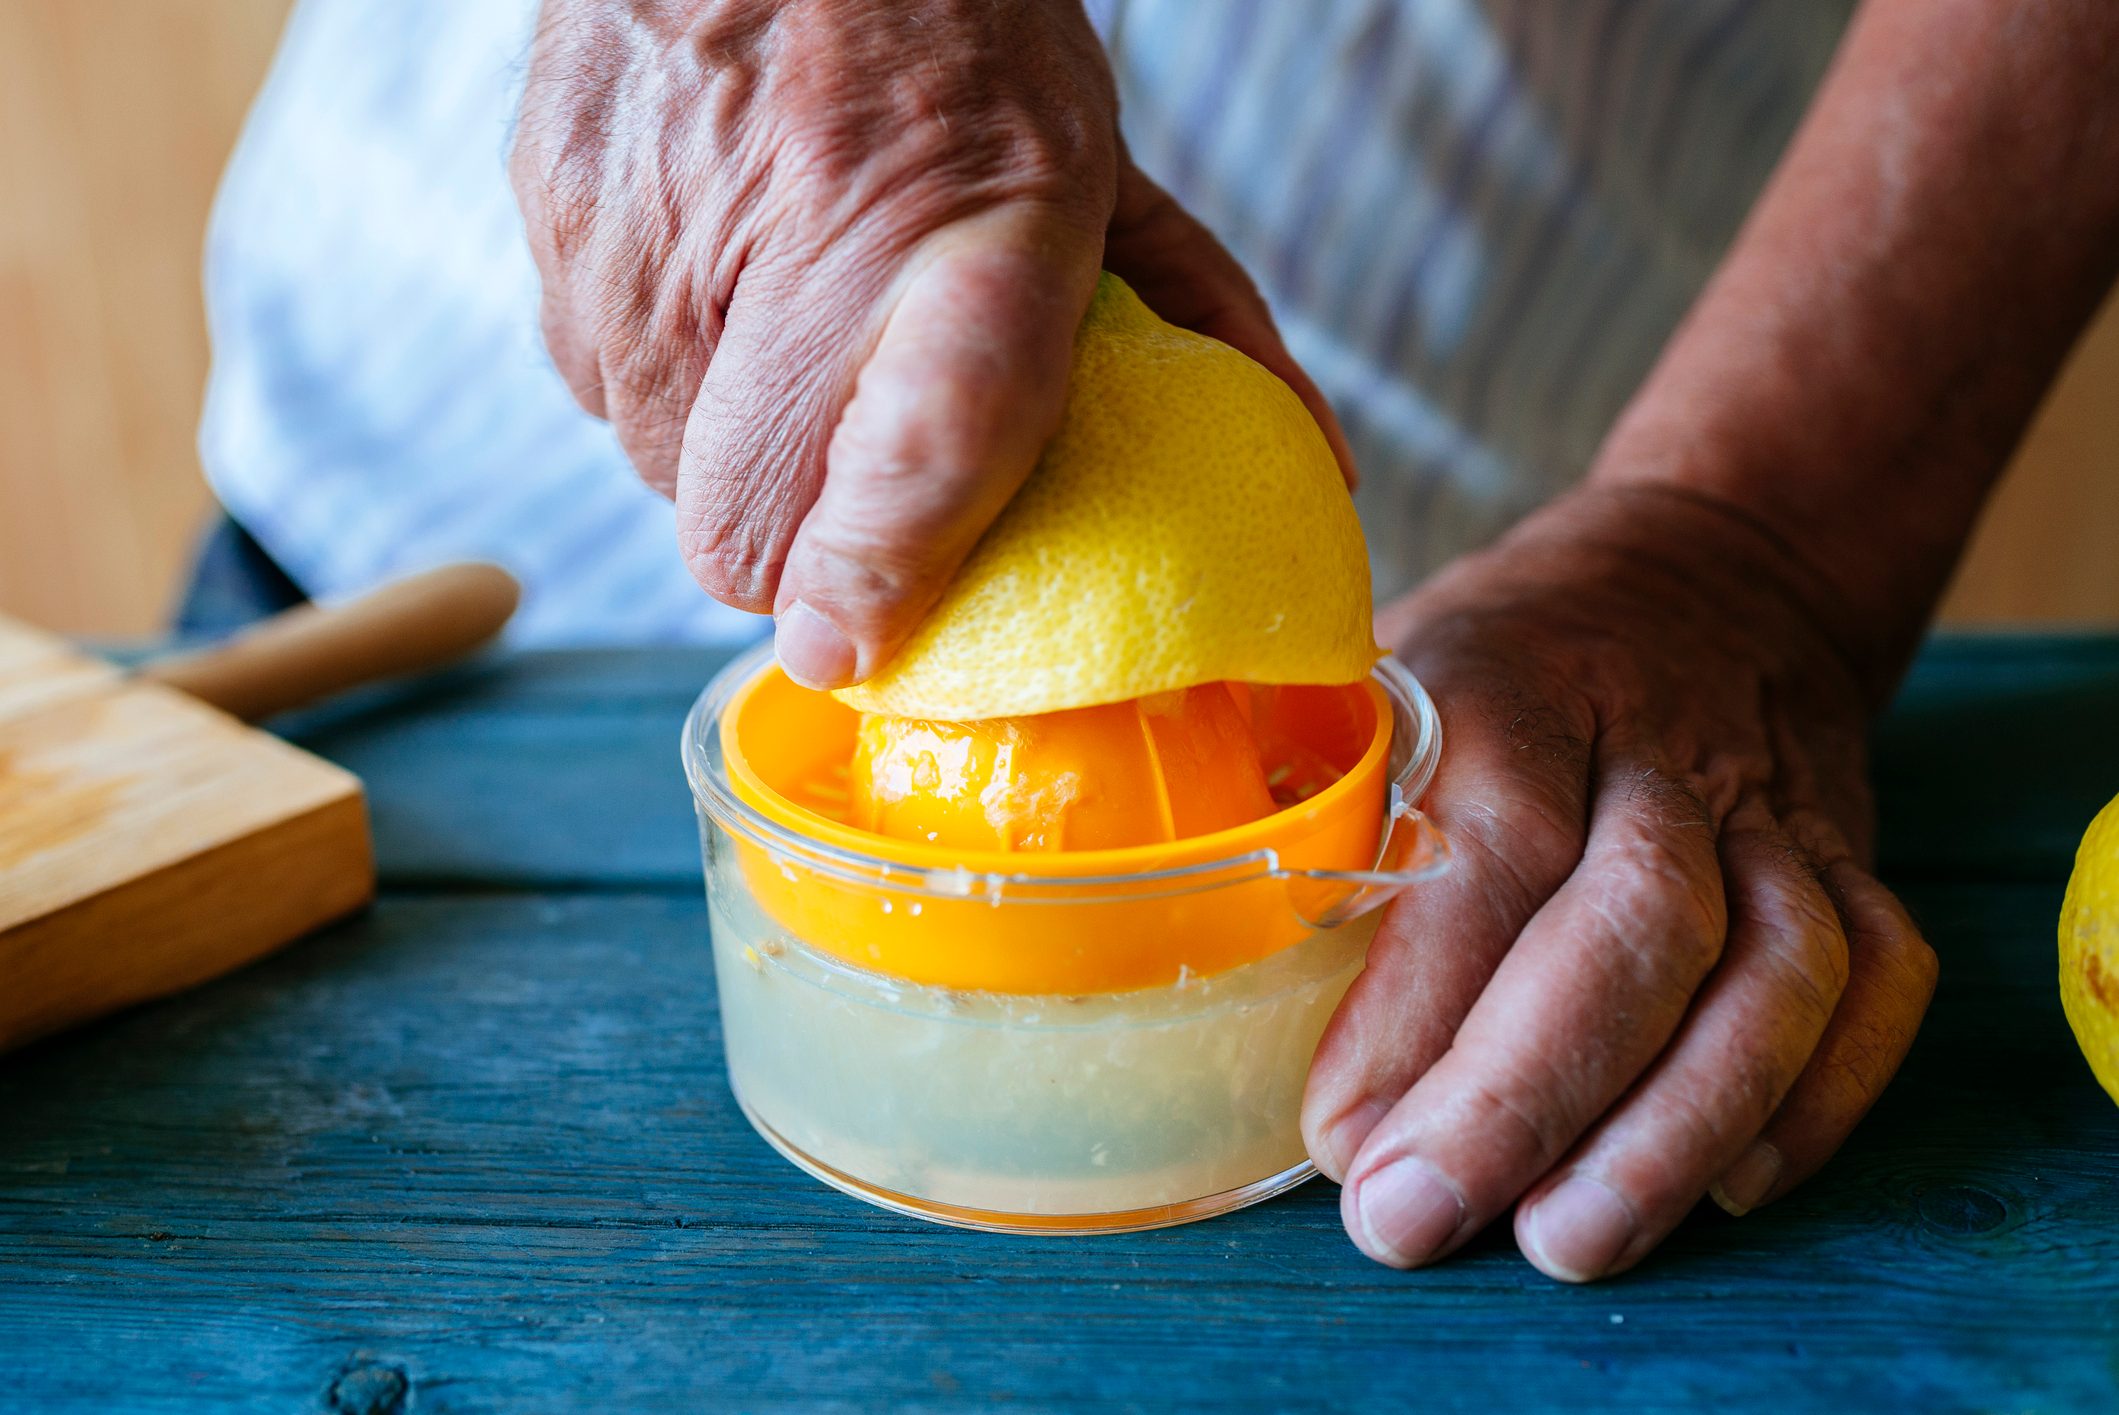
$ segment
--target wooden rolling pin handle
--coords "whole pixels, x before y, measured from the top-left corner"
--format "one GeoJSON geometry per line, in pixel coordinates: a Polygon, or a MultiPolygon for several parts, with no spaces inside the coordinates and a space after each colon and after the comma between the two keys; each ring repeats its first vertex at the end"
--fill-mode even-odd
{"type": "Polygon", "coordinates": [[[482,562],[448,565],[395,581],[351,602],[331,607],[304,605],[268,619],[221,644],[151,662],[139,669],[139,677],[182,690],[250,723],[361,685],[434,668],[459,659],[497,635],[517,606],[521,588],[503,568],[482,562]]]}

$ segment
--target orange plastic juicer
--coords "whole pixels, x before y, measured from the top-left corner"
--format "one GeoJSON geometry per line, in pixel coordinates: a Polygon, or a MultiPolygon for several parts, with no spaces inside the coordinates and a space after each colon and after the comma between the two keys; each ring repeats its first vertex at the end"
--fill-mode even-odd
{"type": "Polygon", "coordinates": [[[1026,717],[959,722],[872,717],[785,678],[763,644],[726,667],[703,691],[685,724],[683,755],[700,822],[714,970],[731,1090],[756,1130],[797,1166],[849,1194],[922,1219],[1018,1233],[1109,1233],[1190,1221],[1259,1201],[1313,1174],[1298,1120],[1307,1072],[1320,1035],[1363,966],[1386,901],[1444,868],[1445,843],[1416,807],[1440,762],[1439,717],[1404,667],[1385,659],[1363,681],[1334,687],[1277,687],[1211,682],[1147,698],[1026,717]]]}
{"type": "Polygon", "coordinates": [[[956,723],[862,715],[766,666],[736,688],[720,713],[718,741],[734,796],[774,831],[734,840],[744,878],[762,910],[797,939],[858,966],[911,982],[998,993],[1090,994],[1169,984],[1264,958],[1369,905],[1410,878],[1406,870],[1438,849],[1391,771],[1396,701],[1377,678],[1334,687],[1274,687],[1213,683],[1133,701],[1022,718],[956,723]]]}

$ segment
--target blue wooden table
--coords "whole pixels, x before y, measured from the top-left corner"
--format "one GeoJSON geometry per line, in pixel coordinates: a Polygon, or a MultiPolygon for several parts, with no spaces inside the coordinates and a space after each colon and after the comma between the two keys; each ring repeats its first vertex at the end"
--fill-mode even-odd
{"type": "Polygon", "coordinates": [[[1707,1208],[1635,1275],[1586,1289],[1548,1283],[1496,1231],[1436,1271],[1397,1274],[1360,1259],[1342,1237],[1329,1184],[1202,1226],[1094,1240],[1016,1239],[932,1228],[856,1204],[787,1167],[746,1126],[725,1087],[692,817],[675,758],[679,719],[717,660],[700,653],[611,653],[501,658],[410,694],[343,704],[290,730],[367,777],[386,886],[374,911],[225,981],[0,1061],[0,1411],[595,1411],[816,1406],[1294,1405],[1360,1399],[1432,1407],[2018,1410],[2119,1409],[2119,1113],[2090,1080],[2055,999],[2054,919],[2074,840],[2119,782],[2119,640],[1945,640],[1926,655],[1879,742],[1885,865],[1943,954],[1942,990],[1904,1075],[1838,1161],[1792,1198],[1738,1222],[1707,1208]]]}

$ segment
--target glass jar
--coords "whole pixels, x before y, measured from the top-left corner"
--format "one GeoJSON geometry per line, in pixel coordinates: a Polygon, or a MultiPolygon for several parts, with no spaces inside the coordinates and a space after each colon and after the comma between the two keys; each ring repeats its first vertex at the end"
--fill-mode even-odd
{"type": "Polygon", "coordinates": [[[764,647],[740,657],[705,689],[686,722],[682,751],[700,820],[714,956],[731,1087],[757,1131],[803,1170],[871,1203],[937,1221],[1012,1232],[1122,1231],[1185,1222],[1257,1202],[1312,1175],[1297,1123],[1309,1061],[1328,1019],[1361,967],[1385,900],[1443,868],[1447,849],[1415,804],[1433,776],[1441,745],[1434,708],[1410,674],[1386,659],[1369,684],[1376,722],[1364,767],[1311,802],[1254,824],[1158,850],[940,859],[926,846],[849,832],[778,797],[729,731],[750,713],[758,732],[809,746],[837,731],[835,702],[785,684],[764,647]]]}

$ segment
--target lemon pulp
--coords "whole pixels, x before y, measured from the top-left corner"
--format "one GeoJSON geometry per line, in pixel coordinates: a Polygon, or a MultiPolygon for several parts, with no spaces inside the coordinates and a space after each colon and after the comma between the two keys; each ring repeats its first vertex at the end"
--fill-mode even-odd
{"type": "Polygon", "coordinates": [[[870,714],[862,719],[849,775],[852,825],[886,835],[974,849],[1049,851],[1116,848],[1185,839],[1257,820],[1276,809],[1238,691],[1217,682],[1133,701],[1032,716],[961,723],[870,714]]]}

